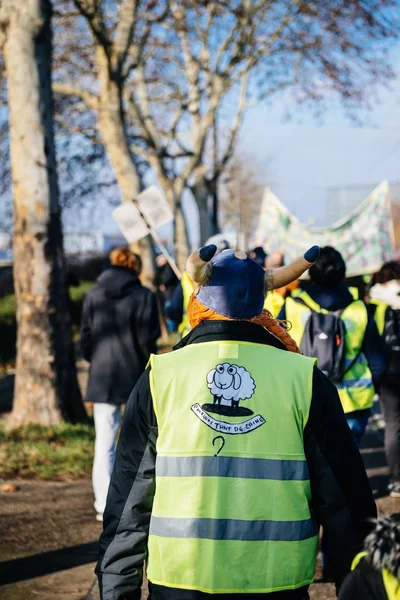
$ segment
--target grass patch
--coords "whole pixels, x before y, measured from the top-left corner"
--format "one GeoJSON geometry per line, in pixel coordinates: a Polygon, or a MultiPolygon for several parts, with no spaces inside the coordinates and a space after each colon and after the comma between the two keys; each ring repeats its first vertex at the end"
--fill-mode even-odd
{"type": "Polygon", "coordinates": [[[49,427],[32,424],[8,431],[7,432],[0,422],[0,479],[31,479],[42,480],[71,481],[90,477],[92,466],[95,434],[94,425],[80,424],[75,425],[65,424],[49,427]]]}
{"type": "MultiPolygon", "coordinates": [[[[0,371],[7,370],[15,365],[16,347],[16,299],[14,294],[0,298],[0,371]]],[[[73,330],[75,334],[79,331],[80,318],[85,295],[94,284],[94,282],[88,281],[82,281],[79,286],[69,288],[69,294],[72,302],[70,304],[71,318],[73,326],[73,330]]]]}

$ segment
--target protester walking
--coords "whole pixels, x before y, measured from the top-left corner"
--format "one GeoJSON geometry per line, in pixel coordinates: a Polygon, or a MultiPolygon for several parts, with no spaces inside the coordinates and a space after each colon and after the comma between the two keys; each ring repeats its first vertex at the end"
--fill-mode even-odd
{"type": "Polygon", "coordinates": [[[384,341],[387,350],[389,362],[389,368],[382,381],[380,392],[380,398],[383,409],[385,421],[385,451],[390,473],[390,481],[389,488],[391,497],[400,497],[400,264],[393,261],[385,264],[373,278],[372,287],[370,291],[371,305],[379,331],[384,341]]]}
{"type": "Polygon", "coordinates": [[[321,250],[320,257],[309,271],[311,282],[306,291],[298,292],[294,298],[287,298],[279,318],[288,320],[291,325],[290,333],[299,345],[304,355],[316,357],[320,368],[337,387],[348,424],[358,445],[360,444],[366,428],[375,393],[379,388],[387,367],[385,350],[374,320],[363,301],[355,299],[345,283],[346,265],[340,253],[332,247],[326,247],[321,250]]]}
{"type": "Polygon", "coordinates": [[[367,520],[377,514],[361,457],[344,418],[336,389],[316,367],[314,359],[304,357],[286,331],[263,310],[265,291],[281,287],[298,278],[318,256],[318,248],[313,248],[291,265],[264,273],[264,269],[242,253],[229,250],[215,256],[216,246],[210,245],[192,254],[186,267],[195,288],[187,309],[192,331],[176,346],[175,351],[153,358],[131,394],[121,432],[106,510],[97,568],[102,600],[139,600],[145,559],[151,600],[202,600],[211,597],[229,599],[306,600],[314,573],[320,523],[324,526],[338,586],[347,574],[353,559],[370,527],[367,520]]]}
{"type": "Polygon", "coordinates": [[[369,534],[365,542],[365,550],[354,559],[352,567],[352,573],[346,578],[339,595],[339,600],[400,600],[400,514],[395,514],[390,517],[384,516],[377,519],[374,531],[369,534]]]}
{"type": "Polygon", "coordinates": [[[96,434],[93,474],[94,504],[98,520],[102,520],[110,478],[115,456],[115,443],[119,425],[121,405],[125,404],[134,386],[145,368],[151,353],[156,353],[156,341],[160,334],[159,319],[155,295],[140,284],[141,258],[126,248],[116,248],[110,254],[111,267],[98,278],[96,285],[88,292],[84,302],[81,325],[81,345],[83,356],[90,364],[89,378],[85,401],[94,404],[94,418],[96,434]]]}

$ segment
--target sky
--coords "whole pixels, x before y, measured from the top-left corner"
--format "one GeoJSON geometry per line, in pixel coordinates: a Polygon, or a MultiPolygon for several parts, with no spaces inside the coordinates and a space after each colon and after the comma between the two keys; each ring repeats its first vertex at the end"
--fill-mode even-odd
{"type": "MultiPolygon", "coordinates": [[[[270,105],[260,104],[248,112],[243,124],[240,139],[240,146],[248,160],[252,160],[262,182],[268,185],[289,210],[303,222],[311,222],[316,226],[333,224],[327,220],[326,208],[327,190],[334,187],[370,185],[371,190],[384,179],[400,183],[400,45],[394,56],[394,65],[399,77],[390,83],[390,89],[381,88],[378,92],[378,100],[371,111],[359,111],[357,115],[362,124],[356,124],[346,117],[340,102],[332,102],[317,121],[310,110],[306,111],[277,100],[270,105]],[[291,114],[290,122],[285,117],[288,107],[291,114]]],[[[197,211],[193,200],[187,199],[185,204],[189,225],[189,235],[194,246],[198,245],[197,211]]],[[[102,215],[101,226],[106,233],[119,230],[111,217],[111,208],[104,205],[104,210],[98,212],[102,215]]],[[[158,232],[164,237],[170,233],[171,228],[165,227],[158,232]]]]}
{"type": "Polygon", "coordinates": [[[292,122],[284,122],[284,108],[276,104],[269,106],[257,106],[247,114],[242,130],[241,143],[248,156],[254,157],[256,167],[266,183],[293,214],[303,221],[313,220],[315,225],[330,224],[326,219],[326,194],[328,188],[347,186],[370,185],[372,190],[383,178],[400,183],[400,49],[394,62],[399,77],[391,83],[391,89],[380,89],[378,102],[371,111],[360,111],[358,115],[363,125],[357,125],[347,118],[339,103],[332,103],[317,123],[310,113],[301,112],[295,105],[291,110],[292,122]]]}

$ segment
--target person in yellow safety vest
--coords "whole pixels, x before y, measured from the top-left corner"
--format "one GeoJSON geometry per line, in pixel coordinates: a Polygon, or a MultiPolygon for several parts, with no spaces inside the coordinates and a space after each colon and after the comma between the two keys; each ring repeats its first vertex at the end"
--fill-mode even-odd
{"type": "Polygon", "coordinates": [[[309,271],[311,284],[295,298],[286,299],[284,308],[279,315],[279,319],[287,319],[291,325],[290,334],[305,353],[309,352],[308,336],[313,335],[308,322],[314,313],[333,314],[340,317],[345,329],[344,339],[332,340],[322,330],[313,342],[318,345],[320,352],[332,353],[333,357],[337,346],[343,344],[344,362],[342,376],[339,380],[332,379],[337,387],[347,421],[358,445],[361,443],[368,421],[374,396],[387,369],[387,363],[385,351],[373,318],[362,300],[355,300],[345,283],[346,265],[340,253],[331,247],[321,248],[320,257],[309,271]]]}
{"type": "Polygon", "coordinates": [[[219,600],[306,600],[314,573],[320,523],[325,528],[338,586],[350,570],[351,561],[370,529],[367,519],[376,517],[376,510],[362,460],[344,418],[337,392],[316,366],[314,360],[300,355],[296,342],[263,309],[265,291],[282,286],[299,277],[317,257],[319,249],[314,247],[290,266],[266,272],[242,252],[228,250],[217,255],[215,244],[192,253],[186,268],[196,287],[187,310],[193,330],[168,354],[153,357],[129,399],[118,446],[114,472],[110,484],[97,568],[102,600],[139,600],[145,560],[151,600],[206,600],[211,595],[219,600]]]}
{"type": "Polygon", "coordinates": [[[374,314],[378,329],[386,347],[389,361],[389,368],[382,381],[380,392],[380,398],[385,420],[385,451],[390,473],[390,479],[389,490],[392,497],[400,498],[400,263],[392,261],[385,264],[378,273],[374,275],[370,292],[370,304],[374,314]]]}
{"type": "MultiPolygon", "coordinates": [[[[170,300],[165,305],[165,313],[168,319],[173,322],[178,323],[178,330],[180,338],[184,337],[190,332],[191,328],[187,314],[187,310],[190,298],[193,292],[193,283],[190,277],[186,271],[184,271],[181,280],[178,284],[170,300]]],[[[229,247],[228,241],[225,241],[220,234],[209,239],[206,243],[206,245],[213,242],[214,238],[216,239],[217,251],[221,252],[229,247]]]]}
{"type": "Polygon", "coordinates": [[[365,551],[358,554],[355,558],[352,565],[352,573],[348,575],[340,591],[339,600],[400,600],[400,513],[389,516],[384,516],[376,520],[375,530],[369,534],[365,541],[365,551]]]}
{"type": "Polygon", "coordinates": [[[187,311],[188,306],[190,298],[193,292],[193,283],[186,271],[184,271],[182,275],[181,282],[182,291],[183,295],[183,307],[182,320],[178,328],[179,333],[181,338],[188,334],[191,328],[189,322],[187,311]]]}
{"type": "MultiPolygon", "coordinates": [[[[265,299],[264,308],[269,311],[274,318],[277,318],[284,304],[286,297],[298,292],[295,291],[299,289],[299,281],[297,280],[288,285],[276,290],[272,290],[267,294],[265,299]]],[[[284,267],[284,257],[282,253],[278,252],[273,252],[267,256],[265,262],[265,269],[276,268],[284,267]]]]}

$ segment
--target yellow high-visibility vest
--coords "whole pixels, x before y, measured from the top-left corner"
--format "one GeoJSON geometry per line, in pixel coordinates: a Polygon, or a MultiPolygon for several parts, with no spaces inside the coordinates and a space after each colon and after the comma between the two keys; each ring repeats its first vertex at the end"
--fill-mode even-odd
{"type": "MultiPolygon", "coordinates": [[[[341,318],[344,322],[346,329],[346,351],[345,362],[351,367],[345,374],[342,382],[335,384],[338,390],[344,412],[349,413],[370,408],[372,406],[375,393],[371,372],[366,358],[363,352],[360,352],[363,342],[368,322],[368,314],[365,304],[360,300],[355,300],[341,313],[341,318]]],[[[289,297],[286,301],[286,318],[291,324],[290,334],[300,347],[306,324],[313,311],[324,313],[330,312],[318,306],[306,292],[303,291],[296,296],[304,302],[304,304],[289,297]]]]}
{"type": "Polygon", "coordinates": [[[296,588],[310,584],[313,579],[318,541],[318,528],[312,516],[309,474],[303,446],[303,431],[308,419],[311,400],[314,360],[260,344],[240,342],[208,342],[188,346],[172,353],[151,357],[150,385],[158,427],[155,494],[149,531],[147,573],[150,582],[168,587],[195,590],[211,594],[224,593],[265,593],[296,588]]]}
{"type": "Polygon", "coordinates": [[[386,312],[389,306],[382,301],[370,299],[370,304],[375,306],[374,318],[377,325],[378,331],[382,336],[384,332],[386,312]]]}
{"type": "Polygon", "coordinates": [[[280,294],[274,290],[267,293],[264,304],[264,309],[267,309],[271,314],[273,318],[277,318],[285,302],[285,298],[280,294]]]}
{"type": "MultiPolygon", "coordinates": [[[[383,581],[388,600],[400,600],[400,584],[396,577],[386,569],[382,569],[382,575],[383,581]]],[[[358,565],[363,558],[367,556],[367,552],[360,552],[354,559],[351,568],[352,571],[355,570],[358,565]]]]}
{"type": "Polygon", "coordinates": [[[183,315],[182,320],[178,328],[179,333],[182,338],[190,332],[191,328],[187,312],[188,307],[190,298],[193,293],[193,283],[186,271],[182,273],[181,283],[183,294],[183,315]]]}

